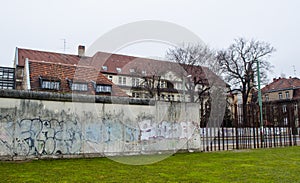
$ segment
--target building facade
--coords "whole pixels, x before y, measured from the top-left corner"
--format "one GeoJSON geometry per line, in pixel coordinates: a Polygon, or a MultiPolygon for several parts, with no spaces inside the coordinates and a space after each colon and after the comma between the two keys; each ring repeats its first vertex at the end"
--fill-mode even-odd
{"type": "Polygon", "coordinates": [[[300,79],[296,77],[283,78],[279,77],[280,78],[274,78],[272,82],[264,87],[263,89],[262,87],[262,95],[263,101],[267,102],[270,101],[275,101],[290,100],[294,100],[299,98],[300,88],[300,79]]]}
{"type": "MultiPolygon", "coordinates": [[[[16,48],[14,64],[16,71],[16,89],[27,90],[44,90],[50,87],[57,88],[50,90],[56,92],[72,92],[76,87],[76,90],[83,90],[81,93],[94,94],[96,90],[98,79],[101,75],[101,82],[113,89],[121,90],[129,96],[133,98],[147,98],[165,101],[183,101],[188,102],[207,101],[209,94],[208,89],[214,83],[223,83],[223,81],[211,72],[208,68],[199,66],[190,66],[180,65],[173,62],[142,58],[124,55],[99,52],[92,56],[85,56],[85,46],[79,46],[77,55],[59,53],[26,49],[16,48]],[[208,82],[208,75],[216,81],[208,82]],[[78,81],[74,83],[74,76],[78,81]],[[49,83],[49,79],[54,81],[49,83]],[[45,69],[38,69],[40,67],[45,69]]],[[[109,91],[108,87],[103,87],[109,91]]]]}
{"type": "Polygon", "coordinates": [[[288,126],[299,127],[299,116],[300,94],[300,79],[296,77],[292,77],[286,78],[278,77],[280,78],[274,78],[271,83],[262,88],[262,95],[264,111],[264,122],[266,125],[279,126],[288,126]]]}

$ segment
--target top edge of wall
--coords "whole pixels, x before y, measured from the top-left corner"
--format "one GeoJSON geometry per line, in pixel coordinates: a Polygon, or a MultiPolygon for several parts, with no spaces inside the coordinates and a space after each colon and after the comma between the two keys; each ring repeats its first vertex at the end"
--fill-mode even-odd
{"type": "Polygon", "coordinates": [[[155,105],[155,100],[145,99],[135,99],[128,97],[103,96],[95,95],[74,94],[70,93],[62,93],[34,91],[18,90],[10,90],[0,89],[0,97],[3,98],[11,98],[24,99],[45,100],[53,101],[72,102],[93,103],[99,103],[120,104],[145,105],[155,105]]]}

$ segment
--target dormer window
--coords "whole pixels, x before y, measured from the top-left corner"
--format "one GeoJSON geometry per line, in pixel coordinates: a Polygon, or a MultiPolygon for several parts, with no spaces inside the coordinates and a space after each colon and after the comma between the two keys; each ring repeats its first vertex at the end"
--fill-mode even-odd
{"type": "Polygon", "coordinates": [[[102,66],[102,69],[105,71],[107,71],[108,67],[107,69],[107,66],[102,66]]]}
{"type": "Polygon", "coordinates": [[[46,80],[42,81],[42,88],[44,89],[48,89],[59,90],[60,88],[60,82],[56,81],[44,81],[46,80]]]}
{"type": "Polygon", "coordinates": [[[146,71],[144,70],[142,70],[142,74],[145,75],[146,75],[146,71]]]}
{"type": "Polygon", "coordinates": [[[129,69],[130,73],[134,73],[135,71],[135,69],[129,69]]]}
{"type": "Polygon", "coordinates": [[[47,78],[39,77],[40,83],[40,87],[43,89],[55,90],[59,90],[60,88],[60,81],[59,79],[51,78],[47,78]]]}
{"type": "Polygon", "coordinates": [[[73,91],[88,91],[88,83],[82,82],[74,81],[67,79],[69,86],[72,92],[73,91]]]}
{"type": "Polygon", "coordinates": [[[111,93],[112,91],[112,86],[111,85],[107,85],[97,84],[96,87],[96,93],[111,93]]]}
{"type": "Polygon", "coordinates": [[[71,83],[70,87],[72,91],[88,91],[88,84],[86,83],[71,83]]]}
{"type": "Polygon", "coordinates": [[[121,73],[122,69],[120,68],[116,68],[117,72],[120,73],[121,73]]]}

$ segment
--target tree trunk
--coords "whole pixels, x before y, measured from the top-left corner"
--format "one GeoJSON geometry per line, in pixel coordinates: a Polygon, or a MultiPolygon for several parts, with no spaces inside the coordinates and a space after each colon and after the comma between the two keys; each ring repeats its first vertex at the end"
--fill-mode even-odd
{"type": "Polygon", "coordinates": [[[243,102],[242,105],[242,118],[243,120],[242,125],[245,126],[249,126],[248,122],[247,113],[247,100],[248,96],[244,93],[242,93],[243,102]]]}

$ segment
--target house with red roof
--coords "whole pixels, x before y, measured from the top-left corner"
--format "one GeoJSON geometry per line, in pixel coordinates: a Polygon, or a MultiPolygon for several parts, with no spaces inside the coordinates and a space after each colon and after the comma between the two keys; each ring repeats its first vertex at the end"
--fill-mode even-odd
{"type": "Polygon", "coordinates": [[[262,90],[263,101],[267,102],[268,101],[273,101],[292,100],[299,99],[300,97],[300,79],[296,77],[283,78],[279,77],[280,78],[274,78],[272,82],[264,87],[262,90]]]}
{"type": "Polygon", "coordinates": [[[156,100],[175,101],[199,101],[199,95],[209,97],[201,92],[208,92],[205,89],[212,85],[217,83],[225,86],[225,82],[206,67],[200,66],[194,66],[179,64],[174,62],[150,59],[123,55],[98,52],[93,57],[94,62],[98,62],[98,65],[101,65],[101,72],[121,88],[129,95],[136,98],[155,98],[156,100]]]}
{"type": "Polygon", "coordinates": [[[102,95],[117,96],[128,97],[128,95],[105,76],[95,67],[91,64],[91,58],[80,55],[76,55],[64,54],[17,48],[16,52],[15,63],[14,63],[16,70],[16,88],[23,90],[41,91],[60,92],[69,92],[85,94],[102,95]]]}
{"type": "Polygon", "coordinates": [[[74,65],[51,62],[30,60],[26,60],[26,63],[24,69],[26,71],[24,79],[24,83],[25,89],[36,91],[68,92],[85,94],[100,95],[118,96],[127,97],[127,94],[108,79],[100,72],[93,67],[83,66],[78,66],[74,65]]]}
{"type": "Polygon", "coordinates": [[[59,53],[53,52],[16,48],[14,64],[16,71],[16,89],[62,92],[80,92],[86,94],[99,94],[103,95],[130,96],[134,98],[153,98],[157,100],[176,101],[190,101],[193,95],[197,96],[203,89],[207,88],[212,84],[208,79],[214,78],[220,83],[225,83],[207,68],[199,66],[186,66],[171,62],[110,53],[98,52],[92,56],[85,56],[85,46],[79,46],[77,55],[59,53]]]}
{"type": "Polygon", "coordinates": [[[278,78],[274,78],[272,82],[264,87],[262,90],[263,107],[266,107],[267,113],[265,116],[265,125],[269,126],[276,125],[283,125],[285,126],[289,124],[298,128],[299,124],[299,110],[300,88],[300,79],[296,77],[290,77],[288,78],[280,77],[278,78]]]}

